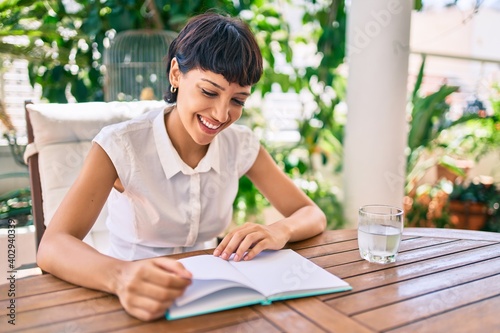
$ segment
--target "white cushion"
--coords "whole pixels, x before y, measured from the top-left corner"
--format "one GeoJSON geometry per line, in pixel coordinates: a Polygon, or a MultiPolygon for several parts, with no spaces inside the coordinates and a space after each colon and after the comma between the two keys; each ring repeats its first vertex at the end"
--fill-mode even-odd
{"type": "MultiPolygon", "coordinates": [[[[39,169],[43,200],[44,222],[46,226],[51,220],[61,202],[71,186],[76,179],[83,164],[84,159],[91,147],[91,141],[85,141],[83,142],[74,142],[48,145],[43,148],[39,154],[39,169]]],[[[93,233],[107,230],[105,223],[107,214],[107,207],[104,206],[96,222],[89,233],[84,240],[87,243],[102,252],[106,250],[107,244],[104,243],[102,248],[93,241],[93,233]]]]}
{"type": "Polygon", "coordinates": [[[150,110],[158,108],[166,104],[162,101],[137,101],[133,102],[99,102],[77,103],[59,104],[55,103],[39,104],[28,104],[27,108],[32,123],[36,146],[38,150],[42,149],[45,145],[56,143],[84,141],[92,140],[102,127],[111,124],[127,120],[137,116],[150,110]]]}
{"type": "MultiPolygon", "coordinates": [[[[104,126],[130,119],[146,112],[167,105],[162,101],[141,101],[139,102],[100,102],[65,104],[31,104],[27,105],[34,132],[34,144],[27,150],[25,158],[37,152],[39,153],[39,169],[43,200],[44,220],[45,226],[49,223],[62,200],[77,177],[90,148],[92,139],[104,126]]],[[[84,241],[103,253],[107,247],[107,229],[105,225],[107,214],[107,208],[105,205],[92,229],[84,241]]]]}

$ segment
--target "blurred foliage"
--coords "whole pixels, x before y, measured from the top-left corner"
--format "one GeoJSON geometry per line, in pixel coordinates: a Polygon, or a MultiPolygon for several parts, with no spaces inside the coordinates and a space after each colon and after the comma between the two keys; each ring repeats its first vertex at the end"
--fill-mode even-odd
{"type": "Polygon", "coordinates": [[[467,159],[478,160],[487,153],[500,147],[500,135],[498,129],[500,125],[499,110],[494,108],[493,113],[488,115],[484,109],[477,112],[465,113],[457,119],[453,119],[450,115],[450,106],[448,99],[454,92],[458,91],[458,87],[444,84],[440,86],[438,90],[422,97],[420,90],[424,77],[425,59],[424,55],[411,98],[410,105],[411,111],[409,125],[408,143],[407,180],[406,193],[412,193],[415,189],[414,187],[429,168],[440,165],[459,176],[464,176],[463,170],[456,166],[453,161],[467,159]]]}
{"type": "Polygon", "coordinates": [[[0,228],[5,228],[9,226],[9,220],[14,220],[14,223],[18,226],[30,225],[33,224],[31,213],[31,192],[30,188],[20,188],[22,189],[13,190],[9,192],[5,193],[0,196],[0,228]]]}
{"type": "Polygon", "coordinates": [[[465,109],[462,115],[456,120],[450,116],[450,107],[447,98],[459,89],[445,84],[436,91],[425,96],[421,96],[420,89],[424,76],[425,57],[424,57],[411,99],[411,114],[408,141],[409,153],[407,167],[407,179],[405,203],[408,226],[445,227],[453,227],[457,212],[451,212],[450,201],[474,202],[483,203],[487,206],[487,223],[484,230],[493,231],[500,231],[500,216],[499,212],[500,198],[496,184],[485,184],[478,181],[467,179],[467,169],[462,165],[472,165],[463,161],[477,162],[486,154],[495,151],[499,154],[500,142],[500,87],[496,85],[492,86],[491,111],[487,112],[486,108],[465,109]],[[420,180],[429,168],[439,166],[447,170],[449,179],[440,177],[435,184],[426,184],[418,185],[420,180]]]}
{"type": "MultiPolygon", "coordinates": [[[[291,34],[289,24],[285,16],[284,7],[290,4],[286,1],[243,0],[236,2],[225,0],[182,1],[154,0],[154,5],[160,17],[153,15],[152,1],[108,0],[99,1],[77,0],[70,2],[58,0],[33,1],[19,0],[5,0],[0,5],[0,56],[5,60],[20,58],[28,60],[31,85],[39,84],[42,89],[42,98],[50,102],[66,103],[73,98],[78,102],[103,101],[103,52],[113,34],[132,29],[157,28],[179,31],[191,16],[210,10],[219,10],[244,19],[255,33],[264,58],[264,74],[254,91],[264,97],[277,83],[283,92],[293,91],[299,93],[307,92],[312,98],[309,104],[313,106],[308,115],[301,119],[298,125],[302,137],[300,142],[293,147],[268,147],[288,174],[299,184],[317,184],[303,189],[326,211],[331,227],[337,227],[343,224],[342,206],[336,189],[320,176],[311,161],[313,155],[320,155],[323,165],[333,164],[332,173],[341,171],[343,123],[336,121],[335,106],[345,98],[345,79],[337,73],[337,67],[344,62],[345,50],[346,14],[344,1],[305,2],[301,5],[304,12],[303,23],[308,28],[303,32],[291,34]],[[313,46],[319,62],[305,66],[294,63],[293,48],[299,44],[303,46],[313,46]],[[296,155],[300,158],[287,158],[296,155]]],[[[244,212],[243,216],[256,215],[267,205],[266,201],[246,178],[241,178],[238,196],[235,202],[236,213],[244,212]]],[[[257,110],[250,110],[253,126],[257,128],[262,117],[257,110]]]]}
{"type": "MultiPolygon", "coordinates": [[[[294,92],[300,96],[299,101],[305,113],[303,118],[298,120],[298,130],[300,134],[300,141],[291,145],[264,143],[276,161],[295,182],[326,213],[329,229],[341,228],[345,222],[339,186],[332,179],[341,172],[343,150],[342,146],[345,118],[338,114],[336,106],[345,100],[346,80],[339,72],[338,67],[344,63],[345,53],[346,19],[345,5],[343,1],[329,1],[325,2],[307,2],[301,5],[303,30],[292,33],[283,8],[274,3],[267,3],[261,6],[252,5],[239,14],[254,30],[264,58],[264,76],[254,89],[264,97],[267,93],[277,90],[285,93],[294,92]],[[297,61],[294,52],[300,47],[313,50],[305,63],[297,61]],[[320,163],[313,163],[314,159],[320,163]]],[[[253,202],[261,208],[267,206],[267,201],[262,199],[256,189],[243,178],[240,182],[240,195],[246,197],[245,203],[253,202]],[[255,196],[250,201],[247,196],[255,196]]],[[[259,110],[247,109],[246,117],[254,128],[265,130],[268,125],[259,110]]],[[[241,201],[236,201],[235,208],[242,207],[241,201]]]]}
{"type": "MultiPolygon", "coordinates": [[[[299,143],[292,146],[266,145],[276,160],[292,178],[326,212],[330,228],[340,228],[344,222],[341,193],[338,182],[331,180],[341,173],[345,116],[345,101],[346,80],[341,71],[346,53],[346,13],[345,2],[340,0],[308,1],[293,4],[302,10],[302,30],[291,33],[284,8],[291,5],[289,1],[240,0],[235,2],[231,0],[153,0],[149,1],[113,0],[76,0],[72,2],[59,0],[32,1],[22,0],[4,0],[0,5],[0,56],[4,59],[21,58],[29,60],[30,83],[42,86],[42,98],[50,102],[66,103],[72,97],[78,102],[104,100],[103,85],[104,81],[103,52],[113,34],[132,29],[157,28],[179,31],[190,17],[210,9],[220,10],[244,19],[254,31],[264,58],[264,75],[254,90],[263,97],[278,85],[282,92],[297,92],[301,98],[300,102],[306,112],[297,125],[301,136],[299,143]],[[314,50],[305,58],[298,59],[294,53],[298,46],[314,50]],[[153,6],[159,15],[153,15],[153,6]]],[[[245,212],[241,216],[258,214],[267,203],[247,179],[242,178],[235,206],[236,213],[245,212]]],[[[257,110],[249,108],[246,112],[256,130],[264,126],[262,114],[257,110]]],[[[431,140],[432,132],[415,132],[415,150],[420,149],[419,139],[431,140]]],[[[415,100],[416,109],[428,108],[436,103],[415,100]]],[[[420,11],[423,2],[415,1],[414,8],[420,11]]],[[[415,114],[415,120],[428,117],[415,114]]],[[[435,98],[439,99],[447,90],[435,98]]]]}
{"type": "Polygon", "coordinates": [[[404,207],[405,215],[405,226],[410,227],[438,227],[442,228],[451,226],[449,209],[449,196],[453,189],[453,184],[448,180],[442,179],[434,185],[424,184],[417,188],[414,195],[405,197],[404,207]]]}
{"type": "Polygon", "coordinates": [[[471,182],[462,182],[455,184],[452,191],[450,195],[450,200],[468,201],[475,202],[485,203],[493,209],[499,209],[498,205],[500,204],[500,191],[495,184],[485,184],[478,179],[471,182]]]}
{"type": "Polygon", "coordinates": [[[479,210],[469,211],[471,204],[478,204],[475,209],[480,208],[484,224],[480,230],[487,231],[500,232],[500,190],[496,184],[492,183],[490,177],[476,177],[471,180],[467,180],[460,178],[454,181],[444,178],[439,179],[435,184],[422,184],[416,190],[414,195],[405,197],[405,205],[406,225],[410,227],[433,227],[446,228],[465,227],[460,225],[460,219],[465,220],[465,225],[469,225],[468,220],[474,218],[478,218],[479,210]]]}
{"type": "MultiPolygon", "coordinates": [[[[38,83],[42,88],[42,97],[50,102],[66,103],[70,94],[79,102],[104,100],[102,56],[105,46],[109,41],[109,31],[119,32],[132,29],[153,28],[156,24],[148,1],[115,0],[101,1],[77,0],[72,2],[56,0],[35,1],[17,0],[5,0],[0,5],[0,52],[3,56],[21,58],[29,60],[29,72],[31,85],[38,83]]],[[[230,0],[180,1],[153,0],[164,29],[178,31],[183,27],[189,17],[212,8],[222,8],[231,15],[238,12],[230,0]]]]}

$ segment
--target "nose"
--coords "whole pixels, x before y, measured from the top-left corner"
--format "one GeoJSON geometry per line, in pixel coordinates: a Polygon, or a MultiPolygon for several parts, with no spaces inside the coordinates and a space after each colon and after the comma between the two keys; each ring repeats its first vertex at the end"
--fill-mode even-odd
{"type": "Polygon", "coordinates": [[[213,119],[221,123],[224,123],[228,121],[229,117],[229,113],[230,109],[228,104],[224,102],[220,102],[222,103],[219,103],[214,107],[212,115],[213,119]]]}

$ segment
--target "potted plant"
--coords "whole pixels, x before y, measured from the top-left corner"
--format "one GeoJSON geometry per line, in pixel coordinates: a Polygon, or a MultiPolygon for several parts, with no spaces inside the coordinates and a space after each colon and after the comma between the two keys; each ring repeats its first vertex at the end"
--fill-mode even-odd
{"type": "MultiPolygon", "coordinates": [[[[498,221],[500,198],[500,190],[493,182],[492,177],[475,177],[471,182],[461,182],[455,183],[453,190],[450,194],[449,199],[450,220],[452,225],[457,228],[464,229],[482,230],[489,229],[495,229],[491,222],[498,221]]],[[[500,230],[490,230],[493,231],[500,231],[500,230]]]]}
{"type": "Polygon", "coordinates": [[[443,178],[435,184],[423,184],[419,186],[411,193],[404,197],[405,225],[409,227],[430,227],[445,228],[450,227],[449,201],[448,199],[453,187],[452,182],[443,178]]]}

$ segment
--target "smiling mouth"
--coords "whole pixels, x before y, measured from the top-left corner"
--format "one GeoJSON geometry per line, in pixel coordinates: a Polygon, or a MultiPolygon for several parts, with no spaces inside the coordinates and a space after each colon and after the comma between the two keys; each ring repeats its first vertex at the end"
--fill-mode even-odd
{"type": "Polygon", "coordinates": [[[222,126],[222,124],[216,125],[213,124],[209,122],[204,118],[200,115],[198,115],[198,118],[202,124],[206,127],[211,130],[216,130],[222,126]]]}

